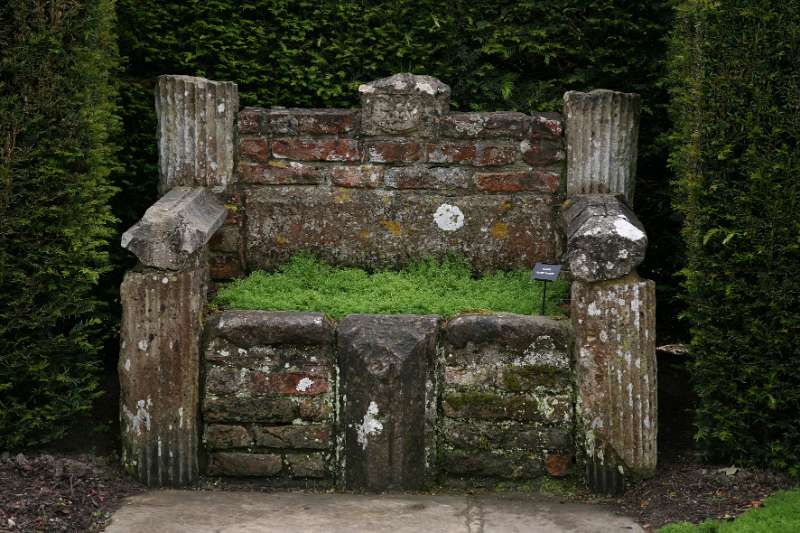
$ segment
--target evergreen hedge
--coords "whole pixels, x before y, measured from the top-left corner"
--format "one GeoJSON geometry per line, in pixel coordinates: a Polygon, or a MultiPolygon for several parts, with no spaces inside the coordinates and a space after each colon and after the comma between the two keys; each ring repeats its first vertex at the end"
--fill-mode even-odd
{"type": "Polygon", "coordinates": [[[113,146],[107,141],[117,126],[112,75],[117,64],[113,0],[8,0],[0,5],[0,449],[14,449],[59,437],[73,416],[87,411],[97,394],[98,352],[102,346],[101,307],[95,292],[99,277],[110,268],[106,248],[114,220],[108,202],[114,191],[108,176],[115,167],[113,146]]]}
{"type": "Polygon", "coordinates": [[[122,157],[126,170],[117,179],[123,191],[115,208],[125,227],[132,225],[156,197],[157,159],[154,137],[156,126],[152,95],[155,77],[165,73],[195,75],[238,82],[242,105],[321,107],[358,107],[357,85],[402,71],[433,75],[452,86],[454,110],[517,110],[525,112],[561,110],[564,91],[603,88],[642,93],[643,109],[641,128],[637,211],[651,236],[647,262],[639,271],[658,281],[660,330],[665,332],[673,313],[668,310],[673,293],[672,274],[681,266],[679,224],[671,211],[666,163],[667,149],[658,137],[669,129],[666,91],[664,87],[666,39],[673,17],[672,1],[631,2],[623,0],[395,0],[185,0],[177,3],[154,0],[118,0],[120,50],[128,61],[121,96],[125,133],[122,157]]]}
{"type": "Polygon", "coordinates": [[[800,473],[800,240],[800,3],[759,0],[731,0],[724,2],[690,0],[681,4],[672,55],[676,147],[671,158],[678,178],[676,204],[684,216],[688,263],[685,271],[688,309],[686,315],[691,323],[694,385],[699,396],[696,440],[712,458],[765,465],[800,473]]]}

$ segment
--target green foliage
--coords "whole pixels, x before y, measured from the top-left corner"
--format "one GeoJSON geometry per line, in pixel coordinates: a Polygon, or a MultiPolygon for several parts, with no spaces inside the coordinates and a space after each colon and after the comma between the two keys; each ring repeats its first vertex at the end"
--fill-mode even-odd
{"type": "Polygon", "coordinates": [[[763,507],[750,510],[731,522],[725,522],[713,520],[706,521],[697,525],[685,522],[671,524],[659,529],[658,533],[794,533],[800,530],[800,489],[780,492],[769,497],[763,503],[763,507]]]}
{"type": "Polygon", "coordinates": [[[677,174],[677,206],[684,216],[688,264],[684,273],[694,361],[692,372],[699,399],[696,440],[711,457],[766,465],[800,475],[800,294],[800,145],[800,5],[796,2],[690,0],[682,4],[672,55],[676,131],[672,162],[677,174]]]}
{"type": "Polygon", "coordinates": [[[113,0],[9,0],[0,6],[0,449],[15,449],[60,437],[70,417],[87,411],[97,394],[97,354],[102,344],[99,303],[94,292],[100,276],[110,268],[106,246],[115,220],[107,203],[114,192],[108,178],[115,165],[114,151],[107,138],[117,128],[111,75],[117,64],[113,0]]]}
{"type": "Polygon", "coordinates": [[[117,212],[126,227],[133,224],[154,199],[157,179],[152,90],[156,76],[167,73],[202,76],[238,82],[242,105],[318,107],[358,107],[357,85],[399,72],[433,75],[452,86],[454,110],[481,110],[560,111],[564,91],[603,88],[642,93],[644,107],[641,123],[637,212],[648,229],[650,244],[648,258],[639,272],[658,281],[660,332],[671,321],[672,274],[681,267],[679,222],[671,212],[665,146],[657,140],[668,128],[664,77],[665,35],[672,22],[672,0],[637,2],[618,0],[460,0],[445,2],[438,0],[185,0],[171,3],[158,0],[118,0],[120,48],[129,61],[121,95],[125,132],[123,158],[125,169],[118,182],[123,190],[117,212]]]}
{"type": "MultiPolygon", "coordinates": [[[[540,284],[531,281],[529,271],[497,272],[475,280],[465,259],[450,258],[443,261],[427,260],[413,264],[398,272],[378,272],[371,275],[361,269],[332,267],[308,255],[297,255],[275,273],[254,272],[249,277],[235,281],[220,290],[214,303],[227,308],[277,310],[303,310],[324,312],[337,319],[352,313],[397,314],[409,313],[451,316],[463,311],[504,311],[525,314],[539,314],[541,302],[540,284]]],[[[559,305],[566,294],[567,284],[560,281],[550,286],[545,312],[550,315],[562,315],[559,305]]]]}

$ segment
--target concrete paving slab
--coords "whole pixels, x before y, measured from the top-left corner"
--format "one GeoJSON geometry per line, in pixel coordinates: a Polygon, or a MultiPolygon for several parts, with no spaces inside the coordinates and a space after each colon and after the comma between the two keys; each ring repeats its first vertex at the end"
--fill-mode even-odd
{"type": "Polygon", "coordinates": [[[564,533],[644,532],[631,518],[617,516],[603,506],[575,503],[562,503],[557,500],[527,495],[477,496],[455,495],[367,495],[300,493],[272,493],[169,490],[149,492],[129,498],[113,516],[105,533],[352,533],[357,532],[380,533],[564,533]]]}

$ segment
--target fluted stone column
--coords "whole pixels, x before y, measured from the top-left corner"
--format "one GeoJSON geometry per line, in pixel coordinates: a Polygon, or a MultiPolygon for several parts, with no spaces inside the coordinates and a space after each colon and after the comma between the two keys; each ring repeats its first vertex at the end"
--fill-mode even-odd
{"type": "Polygon", "coordinates": [[[622,278],[594,283],[578,281],[572,283],[572,317],[576,332],[576,375],[578,390],[578,440],[583,442],[589,486],[604,493],[622,490],[622,478],[632,476],[647,476],[654,473],[657,459],[657,393],[655,347],[655,285],[653,281],[640,279],[635,272],[622,278]]]}
{"type": "Polygon", "coordinates": [[[203,186],[211,188],[215,192],[223,192],[232,181],[234,176],[235,119],[239,107],[238,88],[234,82],[219,82],[197,77],[174,75],[159,76],[155,92],[155,102],[158,119],[159,159],[160,176],[159,189],[162,195],[175,186],[203,186]]]}
{"type": "Polygon", "coordinates": [[[120,415],[123,464],[130,473],[148,486],[178,486],[195,482],[198,474],[197,451],[198,444],[199,358],[200,324],[206,302],[207,258],[202,254],[196,254],[189,267],[178,271],[170,271],[140,266],[126,273],[121,289],[122,312],[121,335],[121,350],[118,370],[120,381],[120,415]]]}
{"type": "Polygon", "coordinates": [[[641,102],[638,94],[601,90],[595,90],[588,93],[569,91],[564,96],[564,106],[567,152],[567,195],[597,193],[623,194],[628,205],[632,206],[636,173],[639,120],[641,102]]]}

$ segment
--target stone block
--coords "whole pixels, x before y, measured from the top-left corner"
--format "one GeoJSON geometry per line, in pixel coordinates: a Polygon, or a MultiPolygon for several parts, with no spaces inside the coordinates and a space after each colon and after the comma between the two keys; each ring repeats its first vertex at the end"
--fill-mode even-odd
{"type": "Polygon", "coordinates": [[[204,440],[209,449],[219,449],[244,448],[252,446],[253,440],[248,431],[245,427],[238,425],[226,425],[212,424],[207,426],[205,431],[204,440]]]}
{"type": "Polygon", "coordinates": [[[504,394],[489,392],[474,391],[464,392],[447,392],[443,394],[443,412],[446,417],[454,418],[501,421],[499,420],[510,420],[524,422],[550,424],[560,424],[571,421],[573,408],[571,394],[530,395],[514,394],[504,394]]]}
{"type": "Polygon", "coordinates": [[[240,135],[253,134],[265,134],[268,130],[268,113],[266,109],[255,107],[244,107],[239,111],[238,118],[238,131],[240,135]]]}
{"type": "Polygon", "coordinates": [[[572,276],[583,281],[601,281],[620,278],[632,272],[644,260],[648,241],[643,226],[635,215],[621,200],[621,196],[607,195],[575,195],[564,203],[563,217],[567,238],[567,258],[572,276]]]}
{"type": "Polygon", "coordinates": [[[196,77],[173,75],[165,75],[158,78],[155,91],[155,104],[158,121],[158,139],[160,174],[159,191],[163,194],[177,186],[208,187],[217,192],[225,190],[234,178],[234,141],[236,134],[234,125],[239,106],[238,89],[236,84],[231,82],[218,82],[196,77]]]}
{"type": "Polygon", "coordinates": [[[272,142],[272,156],[279,159],[290,159],[302,161],[318,161],[347,162],[358,161],[362,158],[357,140],[344,138],[332,139],[279,138],[274,138],[272,142]]]}
{"type": "Polygon", "coordinates": [[[391,167],[386,169],[384,175],[384,182],[386,187],[392,189],[458,190],[471,190],[473,173],[472,169],[452,167],[438,167],[423,165],[401,167],[391,167]]]}
{"type": "Polygon", "coordinates": [[[357,166],[339,166],[331,168],[330,172],[332,183],[336,186],[342,187],[363,188],[373,188],[380,187],[383,183],[384,168],[379,165],[359,165],[357,166]]]}
{"type": "Polygon", "coordinates": [[[207,474],[217,476],[246,477],[269,477],[279,475],[283,469],[283,463],[281,455],[256,453],[221,452],[210,454],[207,474]]]}
{"type": "Polygon", "coordinates": [[[144,265],[161,269],[180,270],[192,264],[198,251],[206,245],[214,234],[223,224],[227,214],[225,209],[205,188],[175,187],[148,209],[140,221],[135,224],[123,234],[121,243],[123,247],[135,254],[144,265]]]}
{"type": "Polygon", "coordinates": [[[264,426],[254,426],[253,431],[256,446],[274,448],[315,449],[329,449],[332,445],[332,436],[330,426],[318,424],[306,425],[264,426]]]}
{"type": "MultiPolygon", "coordinates": [[[[246,191],[248,215],[246,242],[248,270],[275,268],[300,251],[308,251],[331,263],[373,269],[401,266],[416,258],[431,256],[441,258],[450,253],[463,254],[477,271],[519,267],[528,268],[536,261],[553,261],[562,254],[553,195],[529,193],[455,196],[430,192],[342,188],[260,187],[246,191]]],[[[460,175],[449,170],[443,174],[432,173],[428,179],[461,180],[460,175]]],[[[394,179],[391,174],[383,178],[388,182],[394,179]]]]}
{"type": "Polygon", "coordinates": [[[473,143],[464,144],[446,143],[440,144],[427,144],[425,148],[426,150],[426,159],[429,163],[444,164],[459,164],[457,163],[471,164],[476,156],[476,145],[473,143]]]}
{"type": "Polygon", "coordinates": [[[622,194],[629,206],[633,204],[638,148],[638,136],[641,99],[638,94],[601,90],[595,90],[588,93],[569,91],[564,96],[564,112],[566,119],[567,168],[567,195],[582,194],[622,194]]]}
{"type": "Polygon", "coordinates": [[[622,470],[624,475],[651,475],[655,471],[657,456],[657,395],[655,345],[655,285],[653,281],[641,280],[635,273],[617,280],[592,283],[577,281],[572,284],[572,319],[575,327],[577,360],[576,374],[579,406],[578,437],[583,446],[587,464],[604,471],[608,468],[622,470]]]}
{"type": "Polygon", "coordinates": [[[228,280],[244,276],[244,271],[242,267],[241,261],[238,255],[226,254],[214,254],[209,257],[209,266],[210,276],[212,280],[228,280]]]}
{"type": "Polygon", "coordinates": [[[542,459],[537,454],[523,451],[512,451],[498,452],[452,449],[442,451],[442,468],[447,474],[460,476],[497,478],[511,480],[521,480],[534,479],[543,475],[545,471],[542,459]]]}
{"type": "Polygon", "coordinates": [[[334,326],[322,313],[312,312],[227,310],[210,318],[207,327],[209,338],[220,337],[229,341],[239,347],[245,349],[256,346],[275,345],[314,346],[328,346],[332,343],[334,326]]]}
{"type": "Polygon", "coordinates": [[[426,422],[434,414],[426,407],[427,389],[433,387],[433,372],[439,317],[430,316],[400,315],[395,316],[351,315],[339,322],[337,330],[338,353],[341,367],[342,405],[342,430],[344,434],[344,484],[349,489],[379,491],[391,489],[413,490],[422,488],[429,474],[426,464],[427,448],[433,448],[433,427],[426,422]]]}
{"type": "Polygon", "coordinates": [[[440,134],[444,137],[455,138],[482,139],[507,138],[521,140],[527,135],[531,122],[531,117],[522,113],[512,112],[461,112],[457,113],[451,113],[441,119],[440,134]]]}
{"type": "Polygon", "coordinates": [[[435,135],[439,119],[449,111],[450,87],[438,80],[428,76],[420,76],[404,73],[371,82],[360,86],[359,90],[362,105],[361,118],[362,133],[367,136],[384,135],[398,135],[427,138],[435,135]]]}
{"type": "Polygon", "coordinates": [[[328,476],[328,473],[324,456],[319,453],[289,453],[285,455],[289,467],[290,475],[295,478],[324,478],[328,476]]]}
{"type": "Polygon", "coordinates": [[[125,275],[120,291],[122,311],[120,354],[118,370],[120,383],[120,415],[123,464],[127,470],[148,486],[178,486],[195,482],[198,473],[197,454],[198,429],[197,410],[200,395],[198,385],[200,349],[200,332],[197,327],[205,307],[207,275],[204,257],[197,256],[189,269],[178,271],[169,271],[141,268],[130,271],[125,275]]]}

